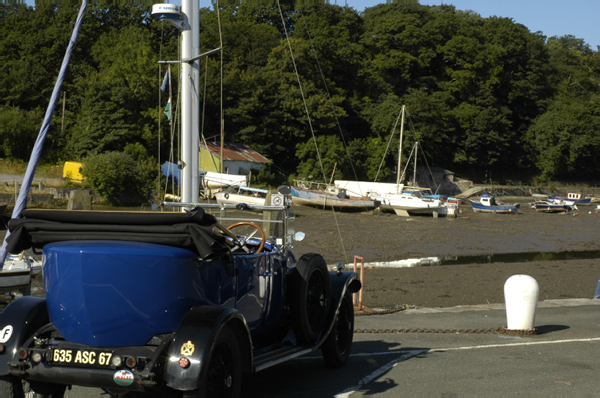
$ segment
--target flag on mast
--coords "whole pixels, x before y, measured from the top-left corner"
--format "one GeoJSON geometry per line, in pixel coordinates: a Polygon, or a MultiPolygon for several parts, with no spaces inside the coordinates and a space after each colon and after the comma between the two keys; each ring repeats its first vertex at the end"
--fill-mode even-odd
{"type": "Polygon", "coordinates": [[[171,98],[169,98],[168,102],[164,110],[164,114],[165,113],[168,120],[171,121],[172,114],[171,109],[171,98]]]}
{"type": "Polygon", "coordinates": [[[168,83],[169,85],[169,73],[170,69],[167,69],[167,70],[164,77],[161,87],[161,91],[164,92],[167,88],[168,83]]]}

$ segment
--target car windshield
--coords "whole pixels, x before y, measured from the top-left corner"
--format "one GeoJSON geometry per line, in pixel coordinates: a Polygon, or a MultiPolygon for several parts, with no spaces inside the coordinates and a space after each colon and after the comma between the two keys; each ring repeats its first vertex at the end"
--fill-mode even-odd
{"type": "MultiPolygon", "coordinates": [[[[218,222],[226,228],[239,223],[253,223],[261,227],[265,234],[266,239],[276,246],[279,250],[294,248],[295,220],[295,213],[294,209],[287,206],[280,206],[258,205],[246,204],[242,205],[209,203],[202,203],[200,205],[206,213],[212,214],[216,217],[218,222]]],[[[165,206],[167,211],[176,211],[178,207],[184,207],[185,204],[177,203],[163,202],[163,206],[165,206]]],[[[240,230],[236,228],[236,234],[243,234],[243,229],[240,230]]]]}

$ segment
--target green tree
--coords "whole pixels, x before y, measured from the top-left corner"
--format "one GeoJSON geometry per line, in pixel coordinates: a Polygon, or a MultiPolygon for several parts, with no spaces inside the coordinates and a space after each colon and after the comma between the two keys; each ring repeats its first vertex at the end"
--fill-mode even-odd
{"type": "Polygon", "coordinates": [[[4,107],[0,106],[0,140],[2,157],[10,161],[19,160],[28,160],[39,133],[40,126],[38,122],[43,116],[42,110],[38,108],[30,111],[24,111],[15,107],[4,107]]]}
{"type": "Polygon", "coordinates": [[[304,178],[311,178],[316,181],[327,182],[331,179],[333,173],[335,173],[333,179],[343,179],[345,176],[342,170],[347,160],[346,151],[342,142],[336,135],[331,135],[327,136],[319,136],[314,139],[310,139],[304,143],[297,145],[296,157],[301,161],[297,169],[299,177],[304,178]]]}
{"type": "MultiPolygon", "coordinates": [[[[92,49],[91,53],[99,68],[98,73],[92,73],[83,84],[85,95],[78,118],[77,127],[72,129],[67,151],[80,157],[109,151],[122,150],[128,142],[141,141],[143,136],[144,116],[144,112],[155,106],[153,99],[155,83],[154,77],[156,60],[150,44],[150,32],[145,27],[127,26],[120,31],[114,30],[102,36],[92,49]]],[[[154,144],[154,137],[150,137],[148,144],[154,144]]]]}
{"type": "Polygon", "coordinates": [[[125,153],[113,151],[87,157],[83,162],[85,166],[82,171],[82,174],[85,178],[86,184],[96,191],[100,196],[106,198],[110,203],[117,204],[123,204],[130,201],[139,203],[139,200],[143,200],[147,195],[146,186],[140,179],[140,175],[136,162],[125,153]]]}

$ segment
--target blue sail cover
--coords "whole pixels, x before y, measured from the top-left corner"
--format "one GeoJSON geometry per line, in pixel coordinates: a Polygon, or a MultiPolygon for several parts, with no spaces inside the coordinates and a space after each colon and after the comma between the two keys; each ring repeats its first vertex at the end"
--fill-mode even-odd
{"type": "Polygon", "coordinates": [[[181,175],[181,170],[177,164],[170,162],[165,162],[161,167],[162,174],[166,176],[168,180],[173,180],[176,185],[180,187],[182,178],[181,175]]]}
{"type": "MultiPolygon", "coordinates": [[[[76,21],[68,47],[66,51],[56,83],[38,136],[34,146],[32,152],[19,194],[12,214],[12,218],[19,218],[25,206],[29,192],[45,140],[59,96],[71,55],[76,43],[80,29],[87,6],[87,0],[82,0],[82,4],[76,21]]],[[[3,268],[7,253],[6,249],[7,245],[6,239],[10,235],[10,231],[7,230],[4,242],[0,251],[0,262],[3,268]]]]}

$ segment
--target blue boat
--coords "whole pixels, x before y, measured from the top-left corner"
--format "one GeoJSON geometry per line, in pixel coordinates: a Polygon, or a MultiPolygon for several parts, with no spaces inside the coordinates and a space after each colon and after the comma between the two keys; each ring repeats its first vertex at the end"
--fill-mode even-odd
{"type": "Polygon", "coordinates": [[[555,203],[570,205],[591,205],[591,198],[585,198],[585,195],[578,193],[568,193],[567,197],[555,196],[548,196],[548,202],[555,203]]]}
{"type": "Polygon", "coordinates": [[[572,210],[577,207],[574,205],[568,205],[562,202],[556,201],[557,202],[541,201],[537,201],[533,203],[532,202],[531,206],[536,212],[555,213],[566,213],[572,210]]]}
{"type": "Polygon", "coordinates": [[[474,212],[497,213],[506,213],[510,214],[519,212],[520,204],[515,204],[509,205],[500,203],[496,201],[494,195],[483,194],[479,202],[471,201],[470,202],[474,212]]]}

